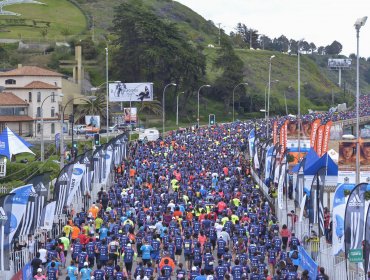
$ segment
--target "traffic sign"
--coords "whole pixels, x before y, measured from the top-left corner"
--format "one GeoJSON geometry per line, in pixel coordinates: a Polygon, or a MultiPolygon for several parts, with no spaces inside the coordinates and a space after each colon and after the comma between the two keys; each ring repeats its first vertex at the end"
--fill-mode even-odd
{"type": "Polygon", "coordinates": [[[359,263],[363,262],[363,250],[361,249],[350,249],[349,251],[348,258],[349,256],[349,261],[355,263],[359,263]]]}

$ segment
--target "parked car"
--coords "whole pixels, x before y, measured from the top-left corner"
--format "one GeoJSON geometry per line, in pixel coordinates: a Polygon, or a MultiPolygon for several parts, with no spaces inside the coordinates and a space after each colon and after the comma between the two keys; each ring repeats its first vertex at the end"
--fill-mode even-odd
{"type": "Polygon", "coordinates": [[[76,134],[85,134],[86,132],[86,127],[88,126],[84,125],[75,125],[73,129],[73,133],[76,134]]]}
{"type": "Polygon", "coordinates": [[[119,128],[117,124],[114,125],[109,127],[109,132],[118,132],[119,130],[119,128]]]}

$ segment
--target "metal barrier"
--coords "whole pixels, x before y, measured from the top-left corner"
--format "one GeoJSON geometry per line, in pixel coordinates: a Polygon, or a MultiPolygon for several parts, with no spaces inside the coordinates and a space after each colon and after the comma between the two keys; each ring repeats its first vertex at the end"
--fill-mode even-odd
{"type": "Polygon", "coordinates": [[[28,250],[27,248],[23,248],[22,250],[10,252],[10,259],[13,264],[14,272],[16,273],[23,268],[24,265],[28,262],[29,262],[30,255],[28,250]]]}

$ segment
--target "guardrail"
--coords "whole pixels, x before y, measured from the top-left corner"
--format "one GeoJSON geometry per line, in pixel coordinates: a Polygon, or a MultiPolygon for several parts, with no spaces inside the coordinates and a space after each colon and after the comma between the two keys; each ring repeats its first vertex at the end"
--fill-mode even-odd
{"type": "MultiPolygon", "coordinates": [[[[352,118],[354,119],[341,120],[334,122],[334,125],[339,124],[344,126],[345,125],[352,125],[356,124],[356,118],[352,118]]],[[[359,118],[359,122],[360,124],[370,122],[370,116],[364,116],[359,118]]]]}

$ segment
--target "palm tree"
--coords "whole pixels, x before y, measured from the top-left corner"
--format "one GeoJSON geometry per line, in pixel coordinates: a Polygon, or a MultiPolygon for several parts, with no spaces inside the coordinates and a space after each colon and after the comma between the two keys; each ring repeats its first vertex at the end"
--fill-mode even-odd
{"type": "Polygon", "coordinates": [[[96,98],[96,99],[93,100],[89,99],[90,100],[85,100],[85,103],[77,106],[75,113],[76,115],[75,119],[78,121],[82,118],[83,118],[87,115],[98,115],[102,117],[102,118],[106,118],[106,99],[104,94],[95,94],[96,98]]]}
{"type": "Polygon", "coordinates": [[[148,114],[161,115],[162,113],[162,107],[161,103],[157,100],[152,100],[154,101],[145,102],[141,102],[140,108],[139,111],[140,112],[148,114]]]}

